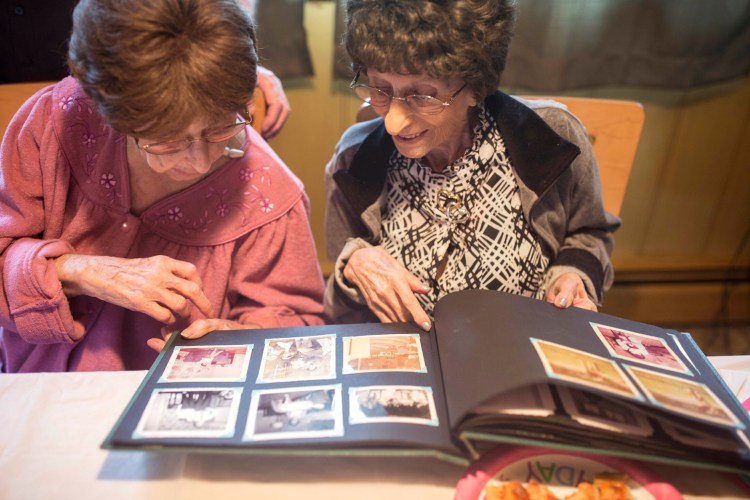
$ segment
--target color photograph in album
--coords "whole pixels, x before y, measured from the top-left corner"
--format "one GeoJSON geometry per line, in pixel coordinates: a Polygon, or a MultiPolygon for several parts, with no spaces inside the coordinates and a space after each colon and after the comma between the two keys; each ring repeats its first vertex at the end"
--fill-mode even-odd
{"type": "Polygon", "coordinates": [[[632,366],[625,367],[654,404],[681,413],[700,419],[743,429],[746,428],[719,398],[704,384],[678,378],[671,375],[658,373],[632,366]]]}
{"type": "Polygon", "coordinates": [[[592,323],[591,326],[607,348],[610,354],[615,357],[654,367],[688,374],[692,374],[687,366],[681,361],[679,357],[665,341],[657,337],[630,331],[592,323]]]}
{"type": "Polygon", "coordinates": [[[614,361],[582,351],[554,343],[533,338],[530,339],[537,351],[547,373],[550,378],[564,380],[585,386],[633,398],[641,398],[632,382],[628,379],[620,367],[614,361]]]}
{"type": "Polygon", "coordinates": [[[344,362],[342,372],[346,374],[351,373],[386,371],[402,372],[425,372],[426,368],[418,334],[408,335],[386,335],[347,337],[343,337],[344,362]]]}
{"type": "Polygon", "coordinates": [[[235,381],[240,382],[245,380],[253,345],[238,345],[234,346],[178,347],[174,350],[167,366],[160,378],[160,382],[231,382],[235,381]]]}

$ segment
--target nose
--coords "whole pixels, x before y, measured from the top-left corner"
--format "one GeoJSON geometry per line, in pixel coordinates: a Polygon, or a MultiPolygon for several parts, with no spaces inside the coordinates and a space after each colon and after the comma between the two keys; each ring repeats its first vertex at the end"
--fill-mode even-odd
{"type": "Polygon", "coordinates": [[[189,152],[191,164],[195,171],[201,174],[208,172],[213,162],[209,151],[210,145],[207,141],[201,140],[195,140],[187,151],[189,152]]]}
{"type": "Polygon", "coordinates": [[[397,99],[392,99],[389,107],[384,116],[384,121],[387,132],[391,135],[398,135],[410,122],[412,115],[412,111],[408,104],[405,101],[397,99]]]}

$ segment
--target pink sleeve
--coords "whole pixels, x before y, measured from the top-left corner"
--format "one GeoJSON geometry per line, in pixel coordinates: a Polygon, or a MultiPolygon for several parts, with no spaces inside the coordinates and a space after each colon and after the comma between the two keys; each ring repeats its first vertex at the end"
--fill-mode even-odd
{"type": "Polygon", "coordinates": [[[11,324],[6,323],[6,311],[3,311],[3,326],[8,326],[19,334],[24,341],[31,343],[43,343],[74,342],[83,336],[83,326],[74,321],[55,268],[54,258],[64,254],[73,252],[73,248],[65,242],[57,240],[45,241],[24,238],[15,241],[4,253],[2,262],[3,270],[2,277],[7,303],[11,324]]]}
{"type": "Polygon", "coordinates": [[[37,93],[20,108],[9,125],[0,148],[0,281],[0,325],[19,334],[28,343],[73,342],[82,335],[82,327],[74,322],[55,269],[54,258],[74,250],[69,244],[56,238],[60,234],[68,181],[64,179],[67,174],[51,124],[51,87],[37,93]]]}
{"type": "Polygon", "coordinates": [[[256,324],[268,328],[325,324],[322,305],[324,284],[309,223],[306,197],[303,193],[301,199],[283,216],[259,228],[250,235],[237,251],[234,260],[235,264],[229,284],[229,301],[233,306],[228,317],[245,324],[256,324]]]}

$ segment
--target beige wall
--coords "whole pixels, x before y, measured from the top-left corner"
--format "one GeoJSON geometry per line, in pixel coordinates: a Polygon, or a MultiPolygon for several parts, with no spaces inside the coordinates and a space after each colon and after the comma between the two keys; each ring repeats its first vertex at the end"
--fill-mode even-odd
{"type": "Polygon", "coordinates": [[[332,81],[334,35],[334,2],[305,2],[305,24],[315,75],[311,78],[284,80],[284,87],[292,107],[292,113],[281,133],[269,143],[289,166],[303,180],[312,205],[312,226],[324,272],[329,273],[332,265],[325,257],[323,221],[325,203],[324,184],[324,169],[340,136],[346,128],[352,124],[359,102],[351,93],[346,83],[332,81]]]}
{"type": "MultiPolygon", "coordinates": [[[[750,78],[698,90],[684,91],[624,88],[610,88],[567,93],[573,95],[634,99],[644,104],[647,119],[621,214],[625,224],[618,233],[614,261],[621,283],[607,295],[606,311],[652,322],[709,320],[721,312],[722,298],[727,290],[733,317],[750,318],[750,295],[747,284],[727,287],[721,277],[739,274],[731,266],[750,267],[750,243],[740,246],[750,227],[750,78]]],[[[304,182],[312,203],[312,224],[324,272],[329,272],[332,266],[325,257],[323,223],[325,200],[323,181],[324,168],[340,135],[353,121],[358,104],[345,82],[332,82],[334,2],[307,2],[305,9],[305,24],[315,72],[315,77],[283,82],[293,109],[286,127],[270,144],[304,182]]],[[[512,93],[529,94],[522,89],[504,89],[512,93]]]]}

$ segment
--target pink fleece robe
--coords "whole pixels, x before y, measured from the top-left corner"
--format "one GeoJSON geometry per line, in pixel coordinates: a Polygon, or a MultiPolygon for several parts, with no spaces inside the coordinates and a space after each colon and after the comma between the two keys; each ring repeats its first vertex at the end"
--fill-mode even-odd
{"type": "MultiPolygon", "coordinates": [[[[193,263],[199,271],[206,293],[218,317],[270,327],[323,324],[323,282],[309,225],[309,203],[300,182],[252,128],[246,127],[245,157],[231,160],[199,182],[154,204],[137,217],[130,212],[131,197],[125,135],[107,126],[74,78],[68,78],[37,93],[18,111],[5,134],[0,151],[0,358],[5,372],[147,369],[156,357],[145,341],[160,334],[162,324],[145,315],[86,296],[67,298],[63,293],[53,259],[67,253],[135,258],[162,255],[193,263]]],[[[202,316],[194,308],[192,317],[175,326],[183,327],[202,316]]]]}

